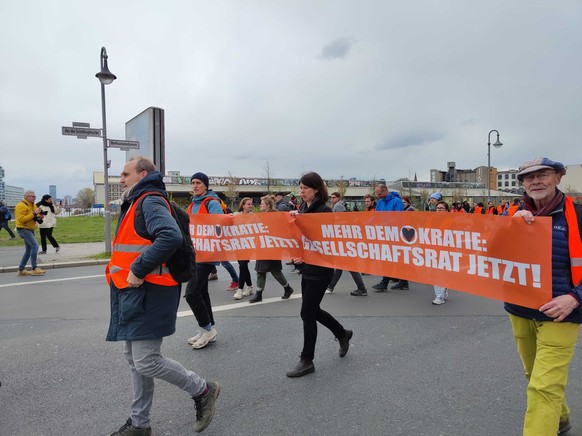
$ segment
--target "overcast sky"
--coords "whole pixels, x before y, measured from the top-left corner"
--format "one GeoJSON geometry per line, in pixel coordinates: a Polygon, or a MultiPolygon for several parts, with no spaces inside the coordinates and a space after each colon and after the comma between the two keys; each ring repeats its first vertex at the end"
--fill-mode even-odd
{"type": "MultiPolygon", "coordinates": [[[[108,137],[125,139],[125,123],[150,105],[165,109],[167,170],[176,170],[189,175],[199,170],[215,176],[263,177],[267,160],[273,177],[294,178],[311,169],[327,178],[394,179],[406,177],[428,180],[430,168],[446,169],[447,161],[455,161],[459,170],[487,165],[487,133],[492,129],[500,130],[503,147],[491,150],[491,165],[504,170],[541,155],[570,164],[579,163],[582,132],[582,1],[574,0],[409,1],[273,0],[162,1],[0,0],[0,61],[0,164],[6,171],[5,183],[46,193],[50,184],[56,184],[59,198],[92,186],[92,172],[104,170],[101,138],[81,139],[61,135],[61,128],[79,120],[101,128],[101,99],[98,78],[100,49],[106,46],[110,70],[119,78],[106,88],[108,137]]],[[[110,148],[111,174],[120,174],[126,153],[110,148]]]]}

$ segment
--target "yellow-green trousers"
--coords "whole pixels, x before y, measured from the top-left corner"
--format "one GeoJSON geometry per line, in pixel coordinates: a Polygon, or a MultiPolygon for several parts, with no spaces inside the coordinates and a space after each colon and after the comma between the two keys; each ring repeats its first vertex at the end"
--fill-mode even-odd
{"type": "Polygon", "coordinates": [[[523,364],[526,377],[529,381],[527,389],[527,408],[524,421],[523,436],[545,436],[557,434],[560,420],[568,419],[570,411],[566,403],[565,393],[570,363],[573,357],[580,325],[568,322],[536,321],[509,314],[517,349],[523,364]]]}

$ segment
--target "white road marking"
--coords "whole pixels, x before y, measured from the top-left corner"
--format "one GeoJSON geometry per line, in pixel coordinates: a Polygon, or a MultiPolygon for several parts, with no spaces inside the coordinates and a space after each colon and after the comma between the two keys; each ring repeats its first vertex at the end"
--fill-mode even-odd
{"type": "Polygon", "coordinates": [[[104,274],[100,274],[98,275],[84,276],[65,278],[56,279],[40,280],[36,281],[18,282],[0,285],[0,288],[15,286],[24,286],[38,284],[42,284],[56,282],[77,280],[102,277],[105,281],[104,274]]]}
{"type": "MultiPolygon", "coordinates": [[[[213,312],[218,312],[241,308],[246,307],[246,308],[253,307],[260,305],[272,303],[286,301],[278,297],[273,297],[271,298],[266,298],[259,302],[251,304],[246,300],[241,300],[240,302],[222,305],[220,306],[213,306],[212,309],[213,312]]],[[[177,317],[184,317],[193,315],[192,311],[182,311],[177,313],[177,317]]],[[[301,294],[290,295],[290,299],[294,299],[301,298],[301,294]]]]}

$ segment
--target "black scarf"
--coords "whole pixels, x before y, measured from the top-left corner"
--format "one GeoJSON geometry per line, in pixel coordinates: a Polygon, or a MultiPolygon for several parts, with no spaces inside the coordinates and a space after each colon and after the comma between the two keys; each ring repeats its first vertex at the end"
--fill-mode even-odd
{"type": "Polygon", "coordinates": [[[523,198],[524,208],[529,211],[535,216],[548,216],[564,201],[565,195],[561,191],[556,188],[556,193],[553,199],[545,206],[538,210],[532,198],[528,196],[528,194],[524,192],[523,198]]]}

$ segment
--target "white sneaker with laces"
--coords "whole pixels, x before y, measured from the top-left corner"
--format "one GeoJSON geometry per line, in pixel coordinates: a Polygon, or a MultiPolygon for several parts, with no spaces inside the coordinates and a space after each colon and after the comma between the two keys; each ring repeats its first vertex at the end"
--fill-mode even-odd
{"type": "Polygon", "coordinates": [[[242,289],[238,288],[234,295],[234,299],[236,300],[240,300],[242,299],[244,294],[242,289]]]}
{"type": "Polygon", "coordinates": [[[243,296],[249,296],[254,294],[253,286],[246,286],[243,292],[243,296]]]}
{"type": "Polygon", "coordinates": [[[432,301],[433,306],[434,305],[440,305],[445,303],[445,299],[438,297],[432,301]]]}
{"type": "MultiPolygon", "coordinates": [[[[188,339],[187,342],[191,345],[193,345],[202,335],[205,330],[200,330],[196,335],[188,339]]],[[[210,342],[215,342],[216,338],[215,336],[210,342]]]]}
{"type": "Polygon", "coordinates": [[[333,289],[332,289],[328,287],[326,290],[326,293],[333,293],[333,289]]]}
{"type": "Polygon", "coordinates": [[[215,342],[217,334],[217,331],[213,328],[209,331],[204,330],[198,340],[193,343],[192,346],[193,349],[201,349],[207,346],[210,342],[215,342]]]}

